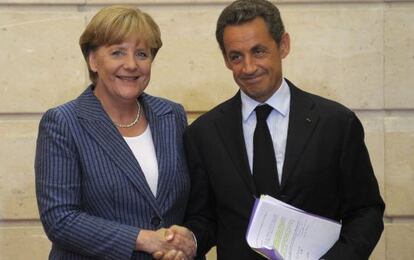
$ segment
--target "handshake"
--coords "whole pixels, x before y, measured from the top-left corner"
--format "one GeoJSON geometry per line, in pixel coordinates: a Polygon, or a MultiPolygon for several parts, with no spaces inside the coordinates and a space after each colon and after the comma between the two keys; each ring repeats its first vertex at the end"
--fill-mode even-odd
{"type": "Polygon", "coordinates": [[[168,260],[187,260],[195,258],[197,247],[195,237],[191,231],[184,227],[174,225],[167,229],[162,228],[156,231],[148,230],[141,230],[136,241],[136,250],[144,251],[152,255],[153,259],[168,260]]]}

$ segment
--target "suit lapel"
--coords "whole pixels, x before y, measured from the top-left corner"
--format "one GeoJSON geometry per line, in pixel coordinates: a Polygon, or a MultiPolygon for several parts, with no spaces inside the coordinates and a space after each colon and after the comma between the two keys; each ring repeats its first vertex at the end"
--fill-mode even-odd
{"type": "Polygon", "coordinates": [[[171,106],[167,105],[163,102],[148,95],[143,94],[141,99],[144,106],[151,130],[158,163],[159,173],[156,198],[160,206],[165,199],[166,201],[169,191],[170,193],[172,180],[176,171],[177,148],[177,135],[176,128],[171,126],[177,125],[176,119],[172,111],[171,106]]]}
{"type": "Polygon", "coordinates": [[[312,99],[302,91],[297,88],[291,83],[287,81],[290,87],[291,95],[291,100],[289,116],[289,123],[287,140],[283,170],[281,189],[282,191],[289,177],[296,168],[302,153],[319,120],[319,116],[314,108],[314,103],[312,99]]]}
{"type": "Polygon", "coordinates": [[[86,132],[88,132],[91,138],[96,140],[102,149],[125,174],[135,187],[139,190],[152,206],[156,212],[159,212],[157,204],[153,195],[147,183],[144,175],[137,161],[129,147],[116,128],[113,124],[110,119],[93,93],[90,87],[78,98],[77,113],[80,118],[80,123],[86,132]]]}
{"type": "Polygon", "coordinates": [[[225,103],[222,109],[222,114],[218,118],[216,124],[219,134],[233,163],[236,167],[237,172],[245,183],[249,191],[254,195],[256,195],[256,191],[254,186],[253,179],[251,174],[247,155],[242,127],[241,103],[239,91],[234,97],[225,103]]]}

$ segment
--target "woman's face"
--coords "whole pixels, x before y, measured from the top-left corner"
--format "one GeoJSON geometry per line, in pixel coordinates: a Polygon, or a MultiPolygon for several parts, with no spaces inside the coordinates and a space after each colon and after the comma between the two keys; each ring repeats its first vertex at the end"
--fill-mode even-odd
{"type": "Polygon", "coordinates": [[[89,54],[89,63],[92,70],[98,74],[95,90],[95,95],[99,98],[106,100],[108,102],[122,102],[134,100],[144,91],[150,80],[152,59],[150,48],[142,41],[137,41],[136,38],[127,38],[123,43],[113,45],[101,46],[96,50],[89,54]]]}

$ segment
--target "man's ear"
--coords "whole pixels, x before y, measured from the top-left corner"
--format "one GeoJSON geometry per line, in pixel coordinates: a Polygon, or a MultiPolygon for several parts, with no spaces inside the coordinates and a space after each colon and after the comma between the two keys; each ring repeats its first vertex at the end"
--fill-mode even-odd
{"type": "Polygon", "coordinates": [[[290,37],[288,33],[286,31],[282,36],[279,46],[280,54],[282,59],[286,57],[289,54],[290,50],[290,37]]]}
{"type": "Polygon", "coordinates": [[[88,61],[90,69],[94,72],[97,72],[98,69],[97,68],[96,53],[94,51],[90,51],[88,55],[88,61]]]}

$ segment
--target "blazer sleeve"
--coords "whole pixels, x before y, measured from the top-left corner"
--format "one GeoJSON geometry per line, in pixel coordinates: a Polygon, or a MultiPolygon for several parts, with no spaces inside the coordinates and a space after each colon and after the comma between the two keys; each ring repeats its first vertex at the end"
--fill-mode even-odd
{"type": "Polygon", "coordinates": [[[200,152],[196,144],[196,138],[190,134],[191,125],[184,134],[184,143],[189,169],[191,185],[189,200],[187,207],[184,225],[194,233],[197,241],[197,257],[203,257],[216,243],[216,222],[214,213],[215,211],[215,203],[211,193],[211,189],[207,174],[200,155],[200,152]]]}
{"type": "MultiPolygon", "coordinates": [[[[74,135],[69,126],[70,121],[66,120],[62,113],[57,109],[47,111],[40,122],[37,143],[35,163],[36,193],[40,216],[45,231],[50,240],[58,247],[78,254],[101,259],[130,259],[135,247],[135,242],[139,232],[138,228],[107,220],[87,214],[84,210],[82,202],[82,163],[78,155],[74,140],[74,135]]],[[[96,203],[99,203],[99,193],[97,199],[96,203]]]]}
{"type": "Polygon", "coordinates": [[[352,113],[347,122],[347,128],[343,144],[340,162],[341,217],[342,223],[342,227],[339,240],[334,245],[321,259],[345,259],[367,259],[371,253],[378,241],[384,228],[383,221],[383,214],[385,205],[381,197],[376,179],[371,164],[367,149],[364,142],[364,134],[362,125],[354,113],[352,113]]]}

